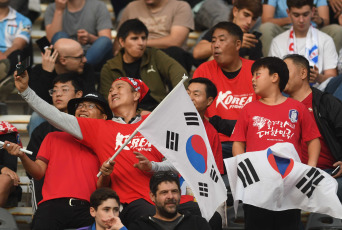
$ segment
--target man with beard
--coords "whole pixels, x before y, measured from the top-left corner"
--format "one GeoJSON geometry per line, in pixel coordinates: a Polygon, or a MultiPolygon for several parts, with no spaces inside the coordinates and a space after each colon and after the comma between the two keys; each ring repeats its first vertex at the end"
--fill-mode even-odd
{"type": "Polygon", "coordinates": [[[159,229],[173,229],[177,230],[188,229],[199,229],[203,230],[207,229],[211,229],[209,225],[204,218],[196,215],[182,214],[178,212],[178,208],[180,201],[181,194],[180,189],[180,184],[179,179],[177,174],[171,171],[163,171],[155,173],[151,178],[150,181],[150,196],[151,200],[155,203],[156,214],[152,216],[142,217],[130,225],[130,230],[159,229]]]}

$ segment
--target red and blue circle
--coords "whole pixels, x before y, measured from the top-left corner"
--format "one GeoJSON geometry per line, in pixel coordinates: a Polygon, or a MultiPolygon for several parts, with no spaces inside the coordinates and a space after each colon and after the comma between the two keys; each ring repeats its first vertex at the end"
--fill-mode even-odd
{"type": "Polygon", "coordinates": [[[200,173],[205,173],[207,169],[207,157],[208,155],[206,145],[204,141],[201,136],[197,135],[191,135],[193,136],[189,137],[186,143],[186,150],[187,156],[190,162],[195,169],[200,173]]]}

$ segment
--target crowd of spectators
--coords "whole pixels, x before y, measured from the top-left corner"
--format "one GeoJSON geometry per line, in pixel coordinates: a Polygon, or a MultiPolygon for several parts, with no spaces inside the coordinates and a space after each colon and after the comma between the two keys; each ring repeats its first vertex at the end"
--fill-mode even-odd
{"type": "MultiPolygon", "coordinates": [[[[203,221],[202,229],[207,229],[206,221],[179,214],[185,212],[201,215],[198,206],[192,197],[176,195],[172,198],[179,209],[170,217],[157,201],[159,184],[166,189],[167,185],[180,189],[179,182],[172,177],[177,171],[158,150],[139,133],[113,162],[108,160],[111,156],[181,80],[184,74],[190,78],[185,84],[188,93],[203,121],[217,165],[227,187],[229,183],[222,160],[249,151],[259,151],[277,142],[293,142],[303,163],[320,168],[330,173],[339,166],[335,177],[338,183],[338,198],[342,200],[342,0],[160,0],[112,1],[116,20],[114,24],[105,4],[98,0],[56,0],[50,3],[44,15],[46,36],[50,43],[42,54],[42,63],[34,66],[20,76],[15,73],[17,63],[32,55],[31,23],[28,11],[23,15],[9,5],[10,0],[0,0],[0,103],[15,88],[34,110],[28,128],[30,139],[28,149],[34,152],[33,157],[27,157],[15,143],[6,142],[4,148],[12,155],[10,164],[0,156],[0,180],[1,206],[5,206],[5,199],[19,182],[13,164],[16,155],[20,158],[29,176],[35,181],[38,207],[33,220],[32,229],[46,229],[54,225],[56,229],[85,227],[95,222],[89,229],[101,229],[110,226],[114,229],[142,229],[153,223],[163,226],[168,220],[173,228],[175,221],[203,221]],[[256,137],[256,117],[286,122],[299,123],[293,139],[256,137]],[[155,179],[152,172],[171,170],[164,181],[149,188],[155,179]],[[104,203],[116,213],[108,223],[101,218],[104,203]],[[191,31],[197,31],[200,36],[192,49],[186,45],[191,31]],[[109,187],[113,190],[98,190],[90,197],[97,187],[109,187]],[[112,29],[117,31],[116,39],[112,39],[112,29]],[[118,207],[121,202],[122,209],[119,220],[118,207]],[[95,175],[99,169],[102,173],[98,180],[95,175]],[[136,220],[147,215],[147,219],[136,220]]],[[[247,229],[253,229],[255,219],[265,218],[265,210],[244,206],[248,219],[247,229]]],[[[291,229],[297,229],[298,212],[279,214],[291,229]]],[[[213,229],[222,229],[221,219],[214,216],[208,225],[213,229]]],[[[0,125],[0,135],[4,133],[0,125]]]]}

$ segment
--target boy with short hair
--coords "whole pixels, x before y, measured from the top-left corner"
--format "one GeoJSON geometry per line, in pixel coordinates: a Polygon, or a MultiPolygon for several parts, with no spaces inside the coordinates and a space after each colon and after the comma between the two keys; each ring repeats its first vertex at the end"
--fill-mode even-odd
{"type": "Polygon", "coordinates": [[[128,230],[121,222],[119,217],[120,203],[119,197],[114,190],[106,187],[102,187],[94,191],[90,197],[90,212],[91,216],[95,218],[94,224],[90,226],[78,229],[79,230],[104,230],[108,229],[115,230],[128,230]]]}
{"type": "MultiPolygon", "coordinates": [[[[268,57],[257,60],[253,65],[251,70],[253,75],[252,82],[255,93],[262,98],[258,100],[247,104],[242,110],[232,135],[234,156],[247,152],[258,151],[263,150],[279,142],[287,142],[292,143],[300,156],[301,154],[301,140],[307,141],[309,157],[308,165],[315,167],[317,163],[320,150],[319,133],[312,118],[303,104],[290,98],[286,98],[282,93],[289,79],[289,72],[285,62],[278,58],[274,57],[268,57]]],[[[272,211],[245,204],[244,207],[246,222],[246,229],[298,229],[300,218],[300,210],[295,209],[291,210],[277,211],[272,211]]]]}

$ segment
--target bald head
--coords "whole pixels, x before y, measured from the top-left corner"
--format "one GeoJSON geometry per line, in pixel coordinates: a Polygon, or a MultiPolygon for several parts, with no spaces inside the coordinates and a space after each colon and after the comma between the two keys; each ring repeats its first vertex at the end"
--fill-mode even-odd
{"type": "Polygon", "coordinates": [[[80,53],[80,52],[82,49],[81,45],[77,41],[70,39],[66,38],[62,38],[58,40],[55,42],[54,47],[58,52],[61,56],[73,56],[76,54],[80,53]]]}

